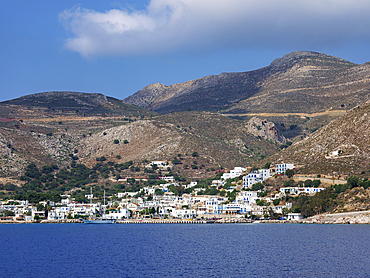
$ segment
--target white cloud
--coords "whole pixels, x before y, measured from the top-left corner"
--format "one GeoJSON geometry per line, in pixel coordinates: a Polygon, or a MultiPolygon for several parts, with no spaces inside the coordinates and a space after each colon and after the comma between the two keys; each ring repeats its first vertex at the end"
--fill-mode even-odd
{"type": "Polygon", "coordinates": [[[209,49],[223,47],[266,48],[287,46],[307,49],[321,46],[347,43],[352,40],[366,42],[370,42],[370,32],[368,28],[370,21],[370,1],[358,0],[257,0],[151,0],[145,10],[136,10],[132,11],[115,9],[104,12],[100,12],[78,7],[60,13],[60,19],[74,36],[67,39],[65,45],[67,49],[77,52],[84,56],[101,55],[134,55],[162,53],[179,50],[209,49]]]}

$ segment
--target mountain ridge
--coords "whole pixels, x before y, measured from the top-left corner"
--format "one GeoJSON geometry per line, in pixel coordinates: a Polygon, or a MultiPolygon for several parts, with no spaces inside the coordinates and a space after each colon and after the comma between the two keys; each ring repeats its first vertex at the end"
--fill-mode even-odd
{"type": "Polygon", "coordinates": [[[183,111],[187,109],[212,111],[235,110],[233,106],[243,100],[247,100],[260,92],[264,89],[265,82],[276,77],[275,75],[282,75],[298,64],[309,64],[311,67],[323,65],[335,67],[333,70],[342,70],[358,66],[358,65],[330,55],[316,52],[302,51],[288,53],[281,58],[275,59],[269,66],[254,70],[245,72],[223,73],[219,75],[212,75],[197,79],[171,85],[164,85],[160,83],[151,84],[132,95],[124,99],[125,102],[150,109],[162,113],[169,113],[177,111],[183,111]]]}

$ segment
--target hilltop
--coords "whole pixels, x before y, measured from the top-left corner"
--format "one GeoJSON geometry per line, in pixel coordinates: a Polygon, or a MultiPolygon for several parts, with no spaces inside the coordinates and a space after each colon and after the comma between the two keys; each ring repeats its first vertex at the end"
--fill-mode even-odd
{"type": "Polygon", "coordinates": [[[145,109],[125,103],[123,101],[97,93],[65,92],[53,91],[55,92],[46,92],[27,95],[16,99],[0,102],[0,116],[7,116],[33,118],[45,115],[47,116],[52,115],[75,116],[131,116],[154,115],[156,114],[145,109]]]}

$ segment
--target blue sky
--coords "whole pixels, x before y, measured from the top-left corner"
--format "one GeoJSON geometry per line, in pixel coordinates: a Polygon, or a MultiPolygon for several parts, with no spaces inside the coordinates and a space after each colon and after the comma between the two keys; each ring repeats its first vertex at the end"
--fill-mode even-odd
{"type": "Polygon", "coordinates": [[[95,1],[91,0],[80,1],[0,0],[0,28],[1,32],[0,55],[0,101],[38,92],[57,91],[100,92],[106,95],[122,99],[150,84],[158,82],[168,85],[223,72],[235,72],[248,71],[269,65],[274,59],[293,51],[309,50],[322,52],[360,64],[370,61],[370,1],[358,0],[312,0],[308,1],[278,0],[202,0],[95,1]]]}

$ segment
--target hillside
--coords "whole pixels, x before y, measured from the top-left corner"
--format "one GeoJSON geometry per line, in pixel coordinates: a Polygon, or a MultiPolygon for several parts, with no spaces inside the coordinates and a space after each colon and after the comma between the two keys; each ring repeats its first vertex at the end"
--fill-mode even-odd
{"type": "Polygon", "coordinates": [[[0,140],[2,156],[0,163],[0,173],[3,177],[20,175],[29,163],[34,163],[39,166],[54,164],[67,168],[73,159],[91,166],[95,165],[98,159],[103,156],[115,163],[133,162],[142,168],[144,161],[161,160],[171,161],[181,153],[181,163],[175,166],[177,172],[187,177],[206,177],[215,175],[214,171],[222,167],[231,168],[242,165],[247,166],[276,152],[279,144],[277,130],[272,123],[258,122],[264,129],[265,123],[269,130],[263,129],[264,133],[256,135],[254,129],[248,128],[247,123],[217,114],[206,112],[187,111],[159,116],[155,113],[100,94],[93,94],[69,92],[49,92],[25,96],[17,99],[0,103],[0,140]],[[191,167],[194,161],[193,152],[198,152],[197,162],[201,167],[191,167]]]}
{"type": "Polygon", "coordinates": [[[269,66],[253,71],[237,73],[225,73],[215,76],[209,76],[202,78],[168,86],[158,83],[150,85],[132,95],[124,100],[125,102],[166,114],[178,111],[196,110],[203,111],[216,111],[235,118],[247,120],[254,116],[266,119],[275,123],[284,136],[290,138],[298,136],[303,136],[326,124],[346,111],[365,101],[369,98],[370,86],[370,64],[357,65],[339,58],[316,52],[301,51],[288,54],[281,58],[275,59],[269,66]],[[293,131],[288,128],[292,125],[298,127],[293,131]]]}
{"type": "Polygon", "coordinates": [[[244,122],[231,119],[218,114],[197,112],[181,112],[158,117],[148,120],[141,120],[126,125],[114,127],[88,137],[80,141],[79,150],[79,158],[88,165],[96,164],[96,159],[103,156],[107,159],[119,163],[126,161],[132,161],[141,164],[143,160],[151,161],[156,160],[172,161],[180,156],[183,161],[174,167],[178,173],[187,176],[200,177],[212,168],[225,167],[229,169],[239,165],[247,166],[276,152],[278,147],[269,141],[254,136],[249,133],[244,122]],[[201,158],[203,166],[193,171],[188,171],[193,161],[201,158]],[[196,159],[192,155],[195,151],[198,155],[196,159]]]}
{"type": "Polygon", "coordinates": [[[93,94],[73,92],[48,92],[29,95],[17,99],[0,102],[0,150],[2,155],[0,161],[0,176],[18,176],[29,163],[35,163],[40,166],[53,163],[63,166],[69,165],[71,159],[69,155],[73,153],[80,139],[110,127],[129,123],[142,118],[154,116],[156,113],[141,108],[126,104],[119,100],[99,94],[93,94]]]}
{"type": "Polygon", "coordinates": [[[334,120],[314,133],[284,150],[270,157],[268,160],[274,163],[283,162],[291,162],[303,166],[297,170],[300,173],[318,173],[332,175],[351,175],[355,174],[360,176],[365,174],[370,168],[370,101],[349,110],[345,115],[334,120]]]}

